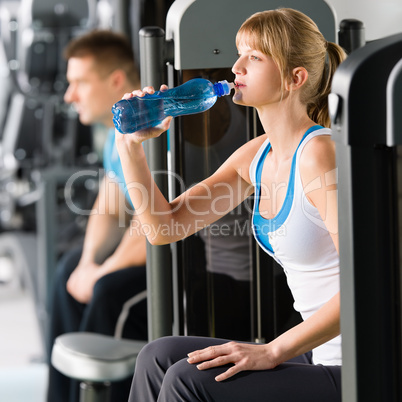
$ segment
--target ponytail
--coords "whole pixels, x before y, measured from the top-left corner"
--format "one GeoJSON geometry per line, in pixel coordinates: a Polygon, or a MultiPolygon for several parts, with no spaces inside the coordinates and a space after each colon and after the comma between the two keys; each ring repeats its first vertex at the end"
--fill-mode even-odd
{"type": "Polygon", "coordinates": [[[346,58],[346,54],[340,46],[332,42],[327,42],[327,58],[321,80],[318,90],[317,95],[313,100],[313,102],[309,103],[307,107],[307,111],[310,118],[318,124],[326,127],[330,127],[331,123],[329,115],[328,104],[328,95],[330,95],[333,76],[337,68],[342,62],[346,58]]]}

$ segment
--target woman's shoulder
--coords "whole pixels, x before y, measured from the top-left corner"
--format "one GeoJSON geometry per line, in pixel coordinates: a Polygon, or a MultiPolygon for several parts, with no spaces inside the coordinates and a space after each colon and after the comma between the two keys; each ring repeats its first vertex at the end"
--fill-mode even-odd
{"type": "Polygon", "coordinates": [[[243,154],[246,156],[253,158],[258,151],[264,143],[268,138],[266,134],[264,134],[250,140],[238,149],[237,151],[239,154],[243,154]]]}
{"type": "Polygon", "coordinates": [[[236,170],[241,177],[245,180],[250,183],[249,173],[249,169],[252,162],[255,156],[264,143],[267,139],[267,135],[265,134],[250,140],[243,145],[234,152],[225,163],[224,165],[229,165],[236,170]]]}
{"type": "Polygon", "coordinates": [[[324,135],[317,135],[308,140],[305,145],[303,151],[301,158],[306,161],[313,159],[313,160],[322,159],[320,158],[326,159],[330,155],[335,155],[335,143],[332,139],[331,134],[326,134],[324,135]]]}
{"type": "Polygon", "coordinates": [[[267,139],[267,135],[265,134],[250,140],[240,147],[232,156],[238,161],[240,160],[249,165],[252,161],[259,150],[267,139]]]}
{"type": "Polygon", "coordinates": [[[333,170],[336,168],[335,148],[335,144],[330,135],[317,135],[309,140],[304,147],[300,159],[300,171],[303,178],[309,179],[315,178],[319,175],[324,174],[333,170]]]}

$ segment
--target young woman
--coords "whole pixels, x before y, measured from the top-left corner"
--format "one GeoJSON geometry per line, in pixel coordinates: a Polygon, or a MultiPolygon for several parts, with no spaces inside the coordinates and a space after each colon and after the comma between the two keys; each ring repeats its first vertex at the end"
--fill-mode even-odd
{"type": "MultiPolygon", "coordinates": [[[[130,396],[130,401],[258,401],[341,401],[340,378],[341,355],[338,240],[335,150],[329,127],[327,100],[334,71],[346,56],[337,44],[327,42],[311,19],[299,12],[291,9],[278,9],[255,14],[245,21],[238,32],[236,40],[239,56],[232,69],[236,86],[233,101],[238,104],[255,107],[265,131],[264,135],[250,141],[239,149],[211,176],[169,203],[156,188],[148,168],[141,143],[146,139],[160,135],[170,124],[169,118],[159,127],[127,135],[118,134],[116,139],[127,183],[131,184],[130,195],[141,222],[149,228],[149,241],[155,245],[177,241],[212,223],[235,207],[247,197],[254,193],[253,232],[261,247],[282,265],[295,301],[294,307],[301,313],[304,321],[267,344],[249,344],[209,338],[169,337],[156,340],[145,347],[138,358],[130,396]]],[[[149,87],[124,96],[142,96],[155,90],[149,87]]]]}

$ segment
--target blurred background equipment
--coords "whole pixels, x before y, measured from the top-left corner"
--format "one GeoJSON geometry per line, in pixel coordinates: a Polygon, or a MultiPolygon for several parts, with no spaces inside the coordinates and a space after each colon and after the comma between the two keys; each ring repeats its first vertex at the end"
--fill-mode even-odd
{"type": "Polygon", "coordinates": [[[80,124],[75,111],[64,103],[63,98],[67,85],[65,76],[66,63],[62,55],[64,47],[71,38],[95,26],[96,22],[95,13],[96,1],[71,0],[64,3],[56,1],[21,0],[0,2],[1,30],[0,53],[2,89],[0,111],[0,255],[20,261],[21,268],[34,296],[37,315],[44,338],[46,333],[48,292],[55,261],[63,250],[81,237],[86,220],[85,214],[74,214],[66,200],[84,212],[91,207],[97,186],[99,171],[99,158],[94,146],[94,133],[80,124]],[[79,172],[66,197],[65,185],[69,177],[79,172]]]}

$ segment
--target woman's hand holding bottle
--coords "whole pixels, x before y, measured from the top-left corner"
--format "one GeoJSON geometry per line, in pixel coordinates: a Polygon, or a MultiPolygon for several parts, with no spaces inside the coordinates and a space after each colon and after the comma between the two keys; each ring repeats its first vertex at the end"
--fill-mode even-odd
{"type": "MultiPolygon", "coordinates": [[[[140,130],[132,133],[128,135],[126,134],[121,134],[117,129],[115,130],[116,136],[116,143],[119,149],[119,153],[121,148],[118,144],[140,144],[145,141],[151,138],[156,138],[169,129],[170,123],[173,118],[169,116],[163,120],[162,123],[156,126],[140,130]]],[[[134,97],[143,97],[147,94],[154,94],[155,90],[151,85],[142,89],[136,90],[130,93],[125,93],[122,98],[126,100],[130,99],[134,97]]],[[[165,91],[169,88],[165,85],[160,86],[160,91],[165,91]]]]}
{"type": "Polygon", "coordinates": [[[126,94],[123,99],[113,105],[112,110],[113,116],[113,122],[116,128],[120,133],[125,134],[139,131],[146,128],[160,126],[166,127],[163,123],[167,116],[175,117],[184,115],[200,113],[204,112],[212,107],[215,103],[218,97],[228,95],[234,87],[234,83],[230,83],[225,80],[218,82],[214,84],[208,80],[200,78],[195,78],[169,90],[166,85],[162,85],[160,91],[155,92],[154,88],[150,86],[146,87],[142,90],[134,91],[130,94],[126,94]]]}

